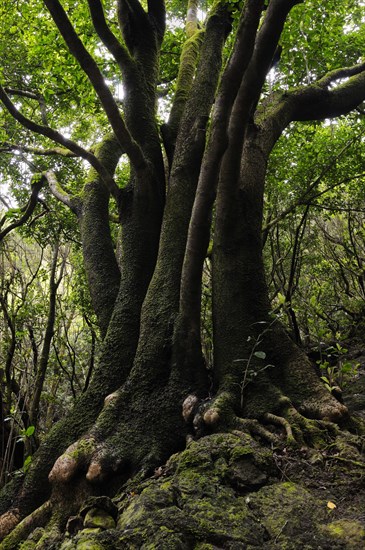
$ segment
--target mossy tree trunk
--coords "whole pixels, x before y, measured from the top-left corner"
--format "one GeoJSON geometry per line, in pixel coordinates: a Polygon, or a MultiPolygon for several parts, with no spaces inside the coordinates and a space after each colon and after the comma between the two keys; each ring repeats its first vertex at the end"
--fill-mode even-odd
{"type": "MultiPolygon", "coordinates": [[[[278,321],[271,316],[263,262],[261,233],[266,170],[269,156],[278,138],[291,121],[322,119],[349,112],[365,99],[365,67],[361,65],[333,72],[311,85],[260,98],[287,16],[299,0],[271,0],[266,9],[264,1],[248,0],[244,2],[231,55],[222,73],[222,51],[232,22],[228,2],[216,2],[203,29],[197,27],[195,2],[188,2],[187,41],[183,49],[175,99],[170,118],[161,130],[166,157],[165,167],[156,114],[159,53],[165,30],[165,9],[163,0],[147,2],[147,12],[138,1],[118,1],[118,18],[124,41],[120,43],[107,24],[99,1],[88,1],[95,31],[122,71],[125,94],[122,115],[93,58],[85,50],[58,0],[44,1],[63,37],[96,91],[113,131],[90,153],[52,131],[23,119],[2,90],[0,97],[13,116],[27,128],[46,135],[89,161],[92,169],[81,197],[70,197],[58,187],[52,174],[46,175],[56,196],[75,212],[79,221],[88,283],[103,340],[101,356],[89,387],[66,418],[56,425],[41,446],[16,498],[9,488],[2,498],[0,526],[4,535],[48,497],[47,517],[38,512],[44,523],[52,515],[51,525],[63,530],[69,511],[71,491],[75,491],[74,508],[85,494],[112,491],[133,472],[151,470],[184,445],[185,437],[214,429],[248,428],[270,439],[269,430],[259,428],[258,420],[275,422],[291,436],[290,421],[299,417],[340,420],[347,410],[322,388],[304,354],[293,344],[278,321]],[[200,309],[202,270],[211,232],[214,203],[213,296],[214,348],[213,393],[205,369],[200,340],[200,309]],[[115,199],[122,231],[120,262],[116,260],[109,224],[109,202],[115,199]],[[120,156],[127,155],[131,168],[129,185],[121,190],[113,178],[120,156]],[[256,383],[250,383],[254,372],[258,373],[256,383]],[[348,76],[344,85],[336,81],[348,76]]],[[[22,523],[16,532],[22,537],[22,523]]]]}

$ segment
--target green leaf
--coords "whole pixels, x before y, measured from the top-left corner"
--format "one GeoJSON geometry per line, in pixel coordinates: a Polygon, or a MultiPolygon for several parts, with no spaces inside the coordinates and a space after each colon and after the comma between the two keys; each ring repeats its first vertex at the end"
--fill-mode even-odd
{"type": "Polygon", "coordinates": [[[256,351],[255,353],[254,351],[254,356],[261,359],[265,359],[266,357],[266,353],[262,351],[256,351]]]}
{"type": "Polygon", "coordinates": [[[25,433],[26,437],[31,437],[35,431],[35,426],[32,425],[28,427],[25,433]]]}

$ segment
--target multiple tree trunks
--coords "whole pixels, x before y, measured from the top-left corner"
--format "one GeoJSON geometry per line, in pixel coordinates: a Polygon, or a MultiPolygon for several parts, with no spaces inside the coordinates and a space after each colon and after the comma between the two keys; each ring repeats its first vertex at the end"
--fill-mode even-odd
{"type": "MultiPolygon", "coordinates": [[[[146,12],[138,1],[118,1],[118,15],[124,42],[119,42],[106,23],[100,2],[88,1],[96,33],[114,57],[122,73],[125,90],[122,115],[97,66],[80,41],[59,1],[46,0],[46,5],[66,43],[93,86],[109,120],[114,135],[106,137],[91,154],[61,135],[24,118],[1,88],[0,100],[14,117],[32,131],[46,135],[93,165],[81,197],[72,197],[58,189],[51,174],[46,175],[55,195],[75,212],[80,227],[85,264],[90,292],[103,340],[101,356],[89,386],[66,419],[60,421],[43,442],[24,481],[8,511],[10,499],[4,492],[0,525],[3,537],[20,520],[51,497],[51,502],[66,502],[65,494],[74,486],[80,495],[100,492],[100,482],[111,494],[127,477],[141,469],[146,473],[164,462],[170,454],[184,447],[186,437],[200,435],[211,430],[245,429],[270,440],[270,430],[260,428],[259,421],[271,420],[291,438],[290,423],[296,415],[339,422],[346,417],[347,409],[324,390],[305,356],[287,336],[282,326],[271,315],[262,252],[263,201],[267,161],[276,141],[291,121],[320,119],[349,112],[365,99],[365,68],[363,64],[330,73],[312,85],[270,95],[260,102],[264,84],[290,11],[300,2],[296,0],[271,0],[266,10],[263,1],[252,0],[244,2],[230,58],[222,73],[222,52],[231,28],[231,13],[227,2],[218,2],[210,13],[203,32],[194,25],[194,2],[188,2],[188,41],[194,41],[194,48],[184,48],[173,115],[162,131],[168,158],[165,167],[156,116],[156,93],[160,48],[165,28],[164,1],[150,1],[146,12]],[[210,236],[214,204],[213,311],[214,347],[213,381],[208,378],[200,343],[200,309],[202,270],[210,236]],[[116,200],[121,228],[121,255],[117,261],[109,225],[109,200],[116,200]],[[121,154],[128,156],[132,171],[128,186],[121,190],[112,179],[121,154]],[[252,360],[252,342],[260,340],[268,364],[252,360]],[[253,368],[258,372],[257,382],[248,384],[247,371],[253,368]],[[346,76],[346,84],[337,83],[346,76]]],[[[48,512],[41,513],[42,521],[48,521],[48,512]]],[[[67,519],[62,513],[61,530],[67,519]]]]}

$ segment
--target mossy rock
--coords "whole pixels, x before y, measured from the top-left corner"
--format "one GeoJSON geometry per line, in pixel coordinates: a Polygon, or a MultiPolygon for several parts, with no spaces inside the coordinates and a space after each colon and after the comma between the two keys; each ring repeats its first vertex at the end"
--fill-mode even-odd
{"type": "MultiPolygon", "coordinates": [[[[227,434],[213,434],[191,443],[186,450],[171,457],[159,476],[142,481],[140,477],[128,482],[123,493],[116,496],[118,515],[116,528],[85,528],[62,545],[60,550],[125,550],[254,550],[259,548],[263,550],[350,550],[364,547],[364,526],[349,520],[338,520],[339,507],[333,512],[327,505],[332,493],[320,492],[321,498],[317,498],[313,489],[309,491],[298,483],[277,481],[282,472],[276,469],[272,450],[263,447],[248,435],[237,433],[227,434]]],[[[106,506],[102,506],[103,501],[92,500],[85,505],[82,512],[86,519],[89,513],[99,514],[101,508],[107,507],[116,516],[115,509],[109,500],[105,500],[106,506]]]]}
{"type": "Polygon", "coordinates": [[[83,505],[80,510],[80,516],[85,517],[87,513],[90,509],[97,509],[105,511],[109,515],[115,520],[117,519],[118,511],[117,507],[109,497],[105,496],[92,496],[87,499],[83,505]]]}
{"type": "Polygon", "coordinates": [[[338,543],[343,543],[345,548],[353,550],[358,550],[365,547],[365,528],[359,521],[344,519],[340,519],[326,525],[322,526],[322,530],[325,534],[333,539],[338,543]]]}
{"type": "Polygon", "coordinates": [[[112,516],[103,510],[96,508],[91,508],[85,515],[84,523],[84,527],[89,528],[101,528],[106,530],[115,528],[115,521],[112,516]]]}
{"type": "Polygon", "coordinates": [[[237,549],[239,544],[256,543],[263,544],[267,537],[266,531],[250,511],[245,500],[245,493],[264,484],[273,468],[273,464],[268,453],[246,434],[215,434],[191,443],[185,451],[172,457],[167,466],[168,476],[150,481],[133,491],[128,502],[121,505],[117,528],[121,533],[121,539],[128,547],[147,548],[185,549],[199,547],[202,543],[214,548],[229,548],[231,544],[237,549]],[[238,487],[243,495],[236,494],[238,487]]]}
{"type": "Polygon", "coordinates": [[[308,539],[310,533],[315,531],[318,519],[325,520],[327,512],[326,503],[314,499],[310,493],[299,485],[289,482],[283,482],[264,487],[256,493],[249,495],[247,499],[250,508],[253,513],[259,517],[261,522],[265,527],[270,536],[270,539],[279,542],[284,546],[284,542],[288,539],[298,538],[303,536],[308,539]]]}

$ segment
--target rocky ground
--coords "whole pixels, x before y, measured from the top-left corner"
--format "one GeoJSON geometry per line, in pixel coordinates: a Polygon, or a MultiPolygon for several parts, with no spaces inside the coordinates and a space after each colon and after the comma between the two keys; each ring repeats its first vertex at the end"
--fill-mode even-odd
{"type": "MultiPolygon", "coordinates": [[[[334,437],[324,435],[322,444],[316,450],[305,445],[294,447],[283,445],[277,448],[265,446],[244,433],[235,432],[230,434],[213,434],[191,443],[184,452],[175,455],[149,479],[143,481],[133,480],[112,500],[107,497],[92,497],[82,508],[79,515],[69,520],[66,533],[53,548],[64,550],[90,550],[123,549],[210,550],[227,549],[308,550],[365,549],[365,438],[345,432],[334,437]]],[[[355,417],[365,419],[365,370],[362,363],[354,378],[348,382],[343,398],[355,417]]],[[[42,529],[38,529],[21,546],[21,550],[33,550],[44,533],[42,529]]]]}

